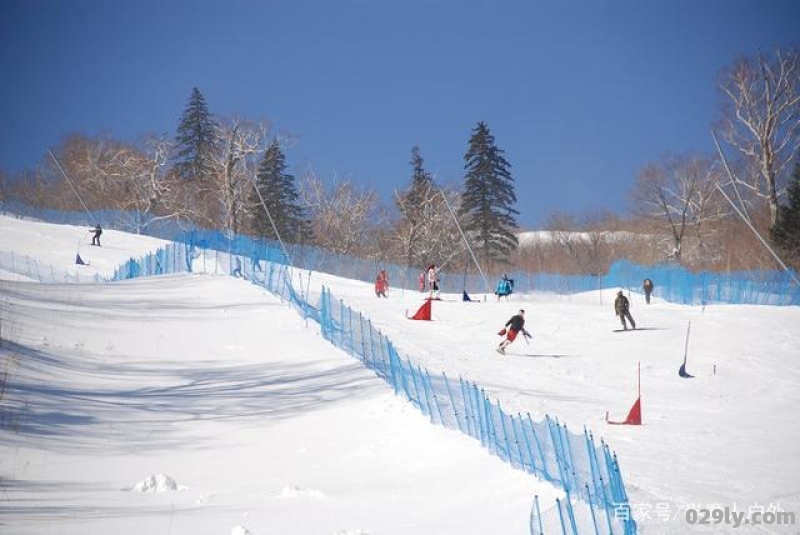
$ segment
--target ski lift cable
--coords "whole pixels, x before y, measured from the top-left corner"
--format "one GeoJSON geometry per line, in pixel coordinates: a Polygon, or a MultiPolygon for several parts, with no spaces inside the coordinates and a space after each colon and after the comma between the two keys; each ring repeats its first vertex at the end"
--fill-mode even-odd
{"type": "MultiPolygon", "coordinates": [[[[792,271],[783,261],[780,257],[766,241],[755,228],[748,217],[738,208],[732,200],[717,182],[716,187],[739,216],[741,218],[778,263],[799,286],[800,284],[800,279],[797,278],[792,271]]],[[[725,167],[732,182],[734,180],[726,163],[725,167]]],[[[721,151],[719,144],[717,144],[717,148],[724,162],[725,158],[721,151]]],[[[712,129],[712,136],[716,143],[716,137],[712,129]]]]}
{"type": "Polygon", "coordinates": [[[448,209],[452,216],[468,250],[475,264],[483,279],[487,293],[491,293],[490,286],[486,277],[472,249],[460,224],[444,192],[440,190],[440,193],[448,209]]]}
{"type": "Polygon", "coordinates": [[[64,177],[72,190],[80,202],[83,208],[93,223],[97,223],[96,219],[92,215],[84,201],[78,192],[76,188],[63,169],[58,160],[50,149],[48,149],[48,152],[56,164],[61,173],[64,177]]]}

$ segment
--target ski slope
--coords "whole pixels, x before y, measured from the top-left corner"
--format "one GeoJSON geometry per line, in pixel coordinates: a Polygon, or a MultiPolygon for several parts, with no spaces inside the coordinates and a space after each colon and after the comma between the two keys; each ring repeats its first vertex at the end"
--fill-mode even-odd
{"type": "MultiPolygon", "coordinates": [[[[110,284],[46,285],[8,280],[0,283],[1,337],[11,341],[0,362],[9,386],[2,401],[3,427],[0,431],[0,530],[4,533],[273,533],[401,534],[525,533],[533,495],[550,504],[560,491],[504,464],[466,436],[434,426],[354,360],[321,340],[317,327],[272,296],[245,281],[222,276],[169,276],[110,284]],[[164,473],[186,489],[152,493],[133,492],[135,484],[164,473]]],[[[685,510],[717,507],[751,511],[777,509],[800,514],[800,429],[794,413],[800,399],[800,310],[796,307],[724,306],[690,307],[630,296],[638,330],[621,333],[612,307],[615,289],[570,296],[535,294],[498,302],[494,296],[471,295],[480,302],[465,303],[450,294],[433,303],[433,322],[407,320],[423,302],[423,294],[390,287],[388,299],[376,299],[371,284],[311,272],[311,301],[323,284],[352,308],[363,311],[404,353],[429,370],[475,381],[508,412],[556,417],[578,433],[585,426],[615,449],[641,533],[798,533],[798,526],[688,525],[685,510]],[[503,323],[523,307],[532,343],[518,339],[503,357],[494,352],[503,323]],[[637,397],[637,365],[641,365],[643,426],[608,426],[605,417],[622,420],[637,397]],[[690,322],[687,369],[694,379],[678,378],[690,322]]],[[[17,251],[59,269],[109,274],[126,259],[154,249],[160,241],[111,231],[103,234],[104,248],[80,247],[91,266],[73,266],[76,244],[89,229],[0,218],[0,251],[17,251]]]]}

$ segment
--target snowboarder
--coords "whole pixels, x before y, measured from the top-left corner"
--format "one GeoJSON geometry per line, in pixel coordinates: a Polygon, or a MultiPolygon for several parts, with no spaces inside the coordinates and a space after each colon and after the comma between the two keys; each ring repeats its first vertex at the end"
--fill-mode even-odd
{"type": "Polygon", "coordinates": [[[507,274],[504,274],[502,278],[498,282],[496,286],[495,294],[497,295],[498,301],[503,297],[507,297],[513,293],[514,283],[514,279],[509,279],[507,274]]]}
{"type": "Polygon", "coordinates": [[[643,289],[645,296],[646,304],[650,304],[650,297],[654,286],[653,283],[649,278],[645,278],[643,282],[643,289]]]}
{"type": "Polygon", "coordinates": [[[428,284],[430,292],[430,299],[439,299],[439,276],[435,264],[428,265],[427,274],[428,284]]]}
{"type": "Polygon", "coordinates": [[[385,270],[382,268],[376,278],[375,285],[375,292],[377,297],[387,297],[386,292],[388,289],[388,277],[385,270]]]}
{"type": "Polygon", "coordinates": [[[100,237],[102,233],[101,225],[98,222],[93,230],[90,230],[90,232],[94,232],[91,245],[101,246],[100,245],[100,237]]]}
{"type": "Polygon", "coordinates": [[[636,329],[636,324],[629,311],[630,305],[629,300],[624,295],[622,290],[619,290],[616,298],[614,304],[616,314],[620,319],[624,330],[627,330],[626,317],[630,322],[633,329],[636,329]]]}
{"type": "Polygon", "coordinates": [[[525,320],[524,318],[525,310],[519,310],[518,314],[514,315],[507,321],[504,327],[498,334],[505,335],[505,337],[498,346],[497,352],[505,356],[505,348],[512,343],[520,332],[526,337],[531,337],[530,333],[524,329],[525,320]]]}

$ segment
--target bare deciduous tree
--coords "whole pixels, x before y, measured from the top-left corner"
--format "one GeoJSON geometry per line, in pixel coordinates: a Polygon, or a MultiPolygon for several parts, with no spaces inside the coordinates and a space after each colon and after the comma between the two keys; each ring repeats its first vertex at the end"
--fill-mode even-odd
{"type": "Polygon", "coordinates": [[[82,199],[90,209],[115,209],[130,215],[129,229],[140,233],[149,225],[162,220],[181,217],[183,213],[175,207],[181,194],[177,189],[178,185],[166,177],[166,168],[171,148],[169,138],[151,136],[145,139],[139,147],[101,136],[91,138],[78,135],[72,135],[67,137],[58,149],[60,163],[68,177],[68,184],[63,184],[60,174],[56,174],[56,190],[64,190],[73,209],[82,199]]]}
{"type": "Polygon", "coordinates": [[[124,196],[120,198],[120,209],[128,211],[134,219],[130,224],[137,232],[141,232],[149,226],[164,220],[179,219],[186,215],[179,200],[181,198],[180,183],[175,178],[167,176],[167,168],[172,147],[168,136],[163,135],[159,137],[149,135],[142,143],[140,149],[119,152],[119,171],[117,175],[122,182],[124,196]]]}
{"type": "Polygon", "coordinates": [[[796,49],[784,50],[778,48],[773,57],[760,54],[754,58],[741,58],[722,74],[719,88],[727,99],[723,105],[720,129],[724,138],[742,154],[757,170],[751,178],[734,177],[736,184],[751,191],[767,202],[770,212],[770,226],[775,226],[778,214],[779,198],[782,194],[781,179],[800,149],[800,51],[796,49]]]}
{"type": "Polygon", "coordinates": [[[309,170],[301,177],[299,191],[302,200],[312,221],[312,228],[316,244],[334,253],[345,255],[351,254],[364,256],[369,249],[370,233],[373,228],[371,222],[375,211],[379,203],[379,197],[375,191],[357,187],[351,180],[336,181],[329,188],[309,170]]]}
{"type": "Polygon", "coordinates": [[[208,222],[235,233],[239,232],[241,225],[247,216],[248,194],[254,187],[253,181],[261,155],[266,151],[269,143],[269,124],[263,121],[253,122],[234,117],[220,120],[217,129],[218,146],[209,160],[210,171],[208,177],[202,181],[200,197],[206,211],[204,215],[208,222]]]}
{"type": "Polygon", "coordinates": [[[424,186],[417,187],[412,197],[406,193],[395,192],[398,208],[403,217],[394,224],[395,241],[399,259],[409,266],[424,267],[431,263],[441,264],[451,259],[460,252],[466,249],[452,215],[445,201],[445,195],[453,210],[457,209],[460,198],[457,192],[451,189],[436,187],[432,181],[424,186]]]}
{"type": "Polygon", "coordinates": [[[662,230],[668,234],[671,242],[668,257],[679,261],[683,258],[685,241],[688,233],[692,232],[692,236],[697,239],[702,250],[708,223],[722,219],[726,214],[715,184],[720,180],[720,168],[714,161],[695,155],[683,157],[669,157],[663,163],[648,165],[639,172],[631,196],[635,206],[635,211],[642,217],[661,224],[662,230]]]}
{"type": "Polygon", "coordinates": [[[609,261],[608,251],[611,245],[611,221],[615,218],[606,212],[590,212],[580,216],[556,212],[550,215],[545,227],[550,230],[553,245],[564,253],[568,257],[577,273],[594,274],[602,273],[608,267],[609,261]]]}

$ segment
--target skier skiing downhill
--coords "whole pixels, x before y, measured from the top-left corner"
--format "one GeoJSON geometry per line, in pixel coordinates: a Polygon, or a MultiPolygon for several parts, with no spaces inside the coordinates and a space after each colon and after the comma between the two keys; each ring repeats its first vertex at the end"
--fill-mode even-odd
{"type": "Polygon", "coordinates": [[[636,324],[630,313],[630,304],[628,299],[624,295],[622,290],[618,290],[614,305],[616,315],[619,317],[624,330],[627,330],[626,318],[629,320],[634,330],[636,329],[636,324]]]}
{"type": "Polygon", "coordinates": [[[512,343],[520,332],[526,337],[531,337],[530,333],[524,329],[525,319],[524,320],[525,310],[519,310],[519,313],[511,317],[506,323],[503,329],[498,334],[506,336],[496,349],[499,354],[505,355],[505,348],[512,343]]]}

